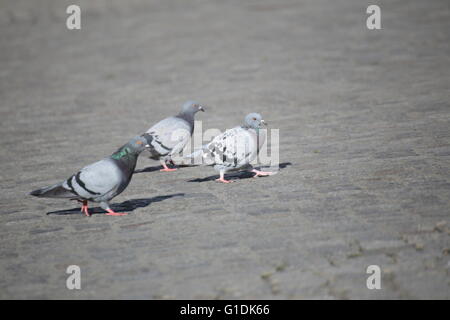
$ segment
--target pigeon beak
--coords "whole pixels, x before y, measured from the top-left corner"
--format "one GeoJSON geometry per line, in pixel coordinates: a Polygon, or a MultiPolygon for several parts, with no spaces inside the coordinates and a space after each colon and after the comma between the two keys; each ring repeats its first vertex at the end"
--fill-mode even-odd
{"type": "Polygon", "coordinates": [[[198,110],[204,112],[205,112],[205,110],[203,106],[199,106],[198,110]]]}
{"type": "Polygon", "coordinates": [[[261,123],[265,125],[266,126],[268,126],[268,124],[265,120],[261,120],[261,123]]]}
{"type": "Polygon", "coordinates": [[[149,148],[150,146],[151,145],[147,144],[146,143],[145,148],[149,148]]]}

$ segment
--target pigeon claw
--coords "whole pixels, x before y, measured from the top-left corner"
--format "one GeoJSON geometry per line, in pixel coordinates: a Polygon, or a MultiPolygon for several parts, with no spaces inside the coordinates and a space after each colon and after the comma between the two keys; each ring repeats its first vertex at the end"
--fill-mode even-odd
{"type": "Polygon", "coordinates": [[[87,206],[83,208],[82,207],[82,212],[84,212],[84,214],[88,217],[90,217],[91,216],[88,211],[88,207],[87,206]]]}
{"type": "MultiPolygon", "coordinates": [[[[161,163],[163,167],[164,168],[159,170],[161,171],[166,172],[176,171],[178,169],[174,168],[169,168],[166,163],[162,161],[162,163],[161,163]]],[[[168,160],[170,161],[168,162],[171,162],[172,161],[172,163],[173,165],[173,161],[172,160],[168,160]]]]}
{"type": "Polygon", "coordinates": [[[253,170],[251,171],[255,173],[254,179],[255,178],[261,176],[268,176],[276,174],[276,172],[267,172],[255,170],[253,170]]]}
{"type": "Polygon", "coordinates": [[[219,178],[214,181],[225,183],[231,183],[235,181],[230,180],[226,180],[223,178],[219,178]]]}
{"type": "Polygon", "coordinates": [[[80,211],[84,213],[85,215],[89,217],[90,216],[91,216],[88,211],[88,202],[86,200],[81,202],[83,203],[83,204],[80,211]]]}
{"type": "Polygon", "coordinates": [[[160,169],[160,171],[165,172],[170,172],[178,170],[175,168],[162,168],[164,169],[160,169]]]}
{"type": "Polygon", "coordinates": [[[107,211],[106,215],[113,216],[121,216],[128,215],[128,213],[119,213],[112,211],[114,210],[109,209],[105,210],[107,211]]]}

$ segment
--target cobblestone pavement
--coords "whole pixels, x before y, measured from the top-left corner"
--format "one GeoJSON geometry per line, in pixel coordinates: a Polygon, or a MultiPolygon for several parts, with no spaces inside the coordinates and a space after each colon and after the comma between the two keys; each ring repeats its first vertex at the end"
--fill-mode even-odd
{"type": "Polygon", "coordinates": [[[382,31],[366,29],[366,7],[373,2],[352,0],[196,1],[0,1],[0,77],[1,195],[0,298],[90,299],[95,298],[172,298],[341,299],[450,298],[450,174],[450,11],[448,1],[377,1],[382,13],[382,31]],[[33,189],[63,180],[80,168],[110,154],[116,148],[163,117],[174,114],[187,99],[195,99],[210,107],[196,118],[203,121],[203,128],[228,128],[240,124],[245,114],[258,110],[273,128],[280,129],[280,170],[276,176],[254,179],[245,176],[228,186],[210,180],[215,173],[210,167],[182,168],[176,172],[164,173],[155,170],[158,163],[141,156],[138,171],[126,191],[113,200],[116,209],[130,212],[126,217],[110,217],[98,213],[87,219],[73,202],[55,199],[39,199],[26,195],[33,189]],[[66,6],[75,2],[81,6],[81,30],[66,30],[66,6]],[[66,267],[73,264],[81,267],[81,290],[66,290],[66,267]],[[368,290],[366,284],[368,265],[381,266],[381,290],[368,290]]]}

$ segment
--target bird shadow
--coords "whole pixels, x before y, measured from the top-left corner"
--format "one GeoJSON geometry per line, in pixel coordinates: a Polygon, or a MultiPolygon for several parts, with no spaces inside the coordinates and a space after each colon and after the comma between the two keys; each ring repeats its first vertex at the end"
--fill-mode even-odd
{"type": "MultiPolygon", "coordinates": [[[[255,173],[247,171],[243,171],[241,172],[231,173],[226,175],[226,179],[237,180],[252,178],[255,176],[255,173]]],[[[218,177],[218,175],[212,175],[214,176],[209,176],[204,178],[200,178],[188,180],[188,182],[204,182],[216,180],[218,177]]],[[[279,163],[279,170],[284,169],[293,164],[290,162],[279,163]]]]}
{"type": "Polygon", "coordinates": [[[163,166],[150,166],[152,167],[147,167],[142,169],[138,169],[134,171],[134,173],[138,173],[151,172],[158,171],[163,168],[161,167],[163,166]]]}
{"type": "MultiPolygon", "coordinates": [[[[133,211],[138,208],[146,207],[152,203],[163,201],[175,197],[180,196],[184,196],[184,193],[176,193],[178,194],[173,194],[161,196],[158,196],[150,198],[145,198],[128,200],[118,204],[112,204],[111,207],[112,210],[118,212],[129,212],[133,211]]],[[[51,214],[60,215],[67,215],[77,213],[81,213],[79,206],[78,208],[48,212],[47,215],[53,215],[51,214]]],[[[93,208],[89,208],[89,212],[92,216],[92,214],[104,214],[106,211],[99,207],[95,207],[93,208]]]]}

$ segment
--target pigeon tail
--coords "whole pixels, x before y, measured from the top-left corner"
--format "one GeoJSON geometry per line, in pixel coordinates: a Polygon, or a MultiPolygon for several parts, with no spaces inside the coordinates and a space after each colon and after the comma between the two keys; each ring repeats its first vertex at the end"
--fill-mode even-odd
{"type": "Polygon", "coordinates": [[[30,195],[38,197],[57,198],[71,198],[76,197],[76,195],[63,187],[61,183],[35,190],[30,193],[30,195]]]}
{"type": "Polygon", "coordinates": [[[194,159],[202,155],[203,155],[204,151],[203,148],[201,148],[186,156],[183,158],[190,159],[194,159]]]}

